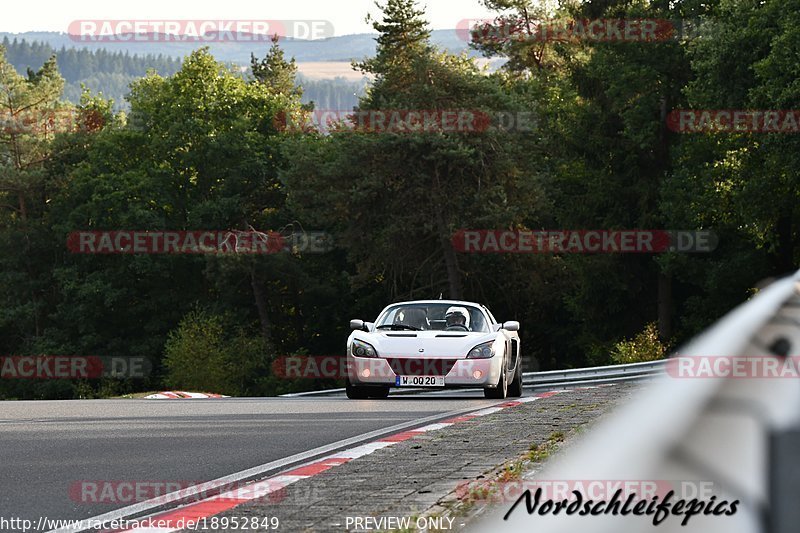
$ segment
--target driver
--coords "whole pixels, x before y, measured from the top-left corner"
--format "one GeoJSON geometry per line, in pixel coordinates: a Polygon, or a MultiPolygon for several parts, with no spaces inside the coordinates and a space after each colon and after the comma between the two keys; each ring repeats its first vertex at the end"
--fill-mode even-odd
{"type": "Polygon", "coordinates": [[[469,313],[464,307],[449,307],[445,313],[446,329],[469,330],[469,313]]]}

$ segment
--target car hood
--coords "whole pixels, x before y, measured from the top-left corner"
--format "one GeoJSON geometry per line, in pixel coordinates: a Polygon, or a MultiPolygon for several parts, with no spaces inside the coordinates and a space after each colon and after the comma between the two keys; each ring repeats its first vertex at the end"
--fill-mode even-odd
{"type": "Polygon", "coordinates": [[[350,339],[356,338],[372,345],[377,350],[379,357],[426,357],[459,358],[465,357],[469,351],[477,345],[489,341],[493,341],[498,333],[453,332],[439,331],[376,331],[374,332],[354,332],[350,339]]]}

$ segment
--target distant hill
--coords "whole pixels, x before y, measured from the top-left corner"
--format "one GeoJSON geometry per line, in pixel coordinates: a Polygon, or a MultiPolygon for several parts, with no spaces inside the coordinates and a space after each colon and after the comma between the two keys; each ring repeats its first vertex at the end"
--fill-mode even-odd
{"type": "MultiPolygon", "coordinates": [[[[179,43],[173,42],[76,42],[67,33],[50,32],[27,32],[15,34],[0,32],[0,38],[23,39],[29,42],[36,41],[47,44],[56,49],[67,48],[85,48],[91,50],[105,49],[112,52],[120,51],[141,56],[148,55],[162,55],[177,58],[182,58],[194,50],[203,46],[209,46],[214,56],[221,61],[249,64],[251,52],[262,57],[269,47],[269,42],[179,43]]],[[[348,61],[375,55],[375,34],[355,34],[322,40],[306,40],[282,39],[280,43],[288,57],[294,57],[298,62],[321,61],[348,61]]],[[[431,41],[438,46],[453,53],[469,52],[473,57],[479,55],[474,51],[470,51],[467,43],[458,36],[455,29],[451,30],[434,30],[431,35],[431,41]]]]}
{"type": "Polygon", "coordinates": [[[47,43],[4,37],[1,41],[6,50],[6,57],[19,73],[24,74],[29,70],[36,71],[55,53],[59,70],[65,81],[63,99],[73,103],[79,102],[81,94],[81,84],[84,84],[95,93],[102,92],[104,97],[113,99],[118,109],[126,108],[124,97],[129,91],[130,83],[142,77],[151,69],[164,76],[170,76],[179,70],[182,63],[180,59],[162,55],[132,55],[123,50],[113,50],[99,49],[93,50],[64,47],[57,49],[47,43]]]}
{"type": "MultiPolygon", "coordinates": [[[[143,76],[151,69],[164,76],[170,76],[180,68],[182,58],[198,48],[208,45],[217,60],[230,64],[241,65],[244,73],[249,66],[251,53],[263,58],[271,43],[260,42],[183,43],[167,42],[97,42],[75,42],[66,33],[48,32],[28,32],[16,34],[0,32],[0,38],[7,50],[9,60],[19,72],[24,74],[28,69],[37,70],[55,52],[59,68],[66,81],[63,99],[75,103],[79,102],[82,83],[94,92],[102,92],[104,97],[114,99],[116,109],[128,109],[124,98],[131,82],[143,76]]],[[[375,34],[359,34],[312,41],[284,39],[280,43],[287,56],[296,58],[302,72],[297,81],[304,89],[303,102],[314,101],[318,109],[352,109],[367,86],[367,78],[349,71],[349,61],[375,55],[375,34]],[[319,71],[331,73],[319,75],[319,71]]],[[[431,42],[453,53],[467,52],[474,57],[478,55],[452,30],[438,30],[431,33],[431,42]]]]}
{"type": "MultiPolygon", "coordinates": [[[[36,41],[30,42],[18,38],[10,39],[6,36],[2,41],[8,59],[18,72],[24,74],[29,70],[37,71],[48,58],[55,54],[60,72],[65,80],[63,100],[78,104],[81,94],[81,84],[85,85],[94,93],[102,93],[104,97],[113,99],[118,110],[125,110],[128,106],[125,97],[129,92],[129,87],[132,82],[142,77],[151,69],[164,76],[170,76],[180,69],[182,60],[169,56],[148,54],[144,55],[131,54],[126,50],[98,48],[94,50],[63,47],[57,50],[49,44],[36,41]]],[[[367,85],[367,79],[356,76],[351,79],[337,76],[328,78],[309,78],[300,74],[297,79],[304,90],[303,99],[305,103],[313,101],[319,109],[350,110],[357,104],[367,85]]],[[[330,63],[334,65],[349,65],[349,63],[330,63]]]]}

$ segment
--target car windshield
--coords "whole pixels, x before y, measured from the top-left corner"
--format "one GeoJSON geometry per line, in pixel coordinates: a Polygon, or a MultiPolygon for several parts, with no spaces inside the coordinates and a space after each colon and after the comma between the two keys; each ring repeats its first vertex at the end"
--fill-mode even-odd
{"type": "Polygon", "coordinates": [[[393,306],[383,313],[376,324],[377,329],[416,330],[433,330],[457,332],[489,332],[489,327],[483,313],[476,307],[464,304],[444,303],[412,303],[393,306]]]}

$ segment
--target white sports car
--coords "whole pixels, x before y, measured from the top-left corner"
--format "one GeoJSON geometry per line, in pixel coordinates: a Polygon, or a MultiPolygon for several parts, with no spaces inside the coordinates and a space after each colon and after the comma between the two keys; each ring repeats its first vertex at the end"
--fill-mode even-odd
{"type": "Polygon", "coordinates": [[[519,331],[519,322],[514,321],[498,323],[485,306],[470,302],[446,300],[427,300],[396,303],[385,308],[374,323],[351,319],[352,332],[347,341],[347,397],[353,399],[386,398],[392,387],[455,388],[473,388],[482,387],[487,398],[499,399],[522,395],[522,381],[519,331]]]}

